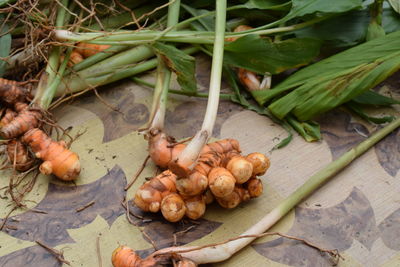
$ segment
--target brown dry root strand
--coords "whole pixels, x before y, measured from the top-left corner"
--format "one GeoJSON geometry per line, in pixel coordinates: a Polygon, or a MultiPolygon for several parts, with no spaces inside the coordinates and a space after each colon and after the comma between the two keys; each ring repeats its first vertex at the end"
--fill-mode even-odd
{"type": "Polygon", "coordinates": [[[220,206],[224,208],[231,209],[236,207],[242,202],[247,201],[250,199],[250,195],[248,191],[242,187],[238,185],[237,185],[232,192],[232,193],[224,197],[220,198],[221,197],[216,197],[216,199],[220,206]]]}
{"type": "Polygon", "coordinates": [[[84,57],[82,58],[87,58],[94,55],[111,47],[110,45],[88,44],[90,43],[78,43],[77,48],[73,50],[77,53],[78,53],[84,57]]]}
{"type": "Polygon", "coordinates": [[[42,115],[40,112],[32,110],[25,108],[10,122],[4,126],[0,130],[0,136],[5,139],[11,139],[19,136],[23,134],[29,130],[40,126],[41,122],[40,121],[42,115]]]}
{"type": "Polygon", "coordinates": [[[203,195],[197,195],[199,196],[192,197],[184,200],[186,208],[186,214],[185,212],[186,217],[187,217],[194,220],[201,218],[204,214],[206,209],[206,205],[205,198],[203,195]]]}
{"type": "Polygon", "coordinates": [[[54,141],[39,129],[35,128],[30,130],[23,135],[22,141],[29,146],[36,157],[45,161],[41,164],[39,169],[41,173],[48,175],[52,173],[62,180],[67,181],[73,180],[77,178],[81,169],[78,155],[65,147],[65,142],[58,142],[54,141]]]}
{"type": "Polygon", "coordinates": [[[17,115],[18,114],[11,109],[6,109],[4,116],[1,118],[0,123],[0,127],[2,127],[8,124],[13,120],[14,120],[17,115]]]}
{"type": "Polygon", "coordinates": [[[8,103],[9,104],[13,104],[17,102],[24,102],[29,96],[28,90],[18,85],[18,82],[11,80],[0,78],[0,99],[4,102],[8,103]]]}
{"type": "Polygon", "coordinates": [[[228,171],[230,171],[235,178],[236,179],[236,183],[241,184],[242,184],[248,181],[252,175],[253,171],[253,167],[252,163],[242,156],[234,156],[228,163],[226,167],[228,171]]]}
{"type": "Polygon", "coordinates": [[[19,171],[25,171],[32,167],[34,160],[29,153],[26,146],[20,141],[14,139],[7,143],[7,154],[9,162],[15,166],[15,169],[19,171]]]}
{"type": "Polygon", "coordinates": [[[253,167],[253,176],[257,176],[264,175],[270,166],[270,162],[269,158],[264,155],[264,154],[256,152],[255,152],[246,156],[246,160],[247,160],[252,163],[253,167]]]}
{"type": "Polygon", "coordinates": [[[236,181],[232,174],[226,169],[222,167],[216,167],[211,170],[208,176],[209,183],[209,187],[214,196],[219,198],[224,197],[230,195],[233,191],[234,190],[236,181]]]}
{"type": "Polygon", "coordinates": [[[179,221],[185,216],[186,210],[185,202],[184,201],[180,195],[176,193],[172,193],[163,198],[163,199],[161,203],[161,210],[163,217],[167,220],[171,222],[175,222],[179,221]]]}
{"type": "Polygon", "coordinates": [[[134,198],[134,202],[138,207],[144,211],[149,212],[159,212],[163,198],[172,193],[176,192],[176,175],[167,170],[157,176],[144,183],[137,191],[134,198]]]}
{"type": "Polygon", "coordinates": [[[140,256],[135,253],[132,249],[126,246],[121,246],[114,250],[112,254],[112,263],[114,267],[148,267],[163,266],[160,259],[150,256],[144,259],[140,258],[140,256]]]}
{"type": "Polygon", "coordinates": [[[247,190],[248,191],[251,198],[255,198],[260,196],[263,192],[263,185],[261,180],[257,178],[252,178],[244,184],[244,186],[247,190]]]}

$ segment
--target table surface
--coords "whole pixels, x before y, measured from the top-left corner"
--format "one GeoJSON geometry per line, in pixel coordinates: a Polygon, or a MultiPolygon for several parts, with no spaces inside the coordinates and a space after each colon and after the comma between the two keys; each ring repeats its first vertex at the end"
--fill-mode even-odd
{"type": "MultiPolygon", "coordinates": [[[[208,206],[204,218],[197,222],[185,221],[176,224],[168,223],[156,214],[144,214],[131,205],[131,210],[145,219],[131,217],[137,226],[128,223],[122,203],[125,196],[131,199],[139,186],[155,173],[156,167],[150,162],[135,184],[125,193],[124,188],[141,165],[147,154],[147,142],[136,131],[147,122],[153,91],[125,80],[102,88],[100,94],[107,106],[93,94],[89,93],[57,109],[56,114],[62,127],[74,126],[70,135],[85,132],[71,146],[81,157],[82,173],[76,184],[63,183],[52,177],[39,176],[34,188],[25,198],[26,209],[18,209],[12,213],[0,235],[0,266],[62,266],[55,258],[34,242],[38,240],[61,251],[72,266],[99,266],[99,257],[103,266],[111,266],[110,259],[112,251],[120,244],[127,245],[146,255],[154,250],[146,236],[159,248],[174,245],[174,234],[178,245],[190,244],[195,245],[218,242],[238,235],[260,219],[314,173],[379,128],[358,119],[340,108],[317,119],[321,126],[323,137],[321,142],[307,143],[296,134],[292,142],[285,148],[272,151],[273,146],[286,137],[286,132],[267,118],[228,102],[221,102],[214,134],[215,138],[235,138],[239,140],[244,153],[258,151],[267,154],[271,160],[271,168],[262,178],[266,190],[261,197],[242,204],[234,210],[225,210],[214,204],[208,206]],[[94,204],[80,212],[76,210],[93,201],[94,204]],[[33,212],[32,208],[47,212],[41,213],[33,212]],[[110,106],[116,107],[118,111],[111,110],[110,106]]],[[[303,238],[326,249],[338,249],[345,260],[340,262],[338,266],[400,266],[400,131],[397,130],[362,156],[287,215],[272,230],[303,238]]],[[[300,243],[275,236],[259,239],[226,262],[212,265],[219,266],[310,266],[331,266],[330,260],[315,250],[300,243]]],[[[166,131],[177,139],[191,136],[200,128],[207,100],[194,98],[170,96],[166,122],[166,131]]],[[[395,97],[400,98],[400,73],[397,73],[375,89],[380,92],[388,93],[395,97]]],[[[198,63],[198,78],[200,90],[207,89],[209,62],[201,56],[198,63]]],[[[12,203],[7,197],[0,199],[0,218],[4,218],[12,207],[12,203]]],[[[9,172],[1,172],[0,188],[8,185],[9,172]]],[[[2,188],[0,196],[6,195],[2,188]]],[[[223,83],[224,91],[228,86],[223,83]]]]}

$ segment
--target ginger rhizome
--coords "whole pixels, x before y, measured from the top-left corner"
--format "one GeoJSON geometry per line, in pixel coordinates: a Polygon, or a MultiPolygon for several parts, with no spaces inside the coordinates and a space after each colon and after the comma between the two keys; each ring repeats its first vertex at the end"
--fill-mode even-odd
{"type": "Polygon", "coordinates": [[[44,160],[39,169],[45,175],[53,174],[65,181],[73,180],[77,178],[81,169],[78,155],[67,148],[65,142],[62,141],[58,142],[54,141],[42,131],[36,128],[30,130],[24,134],[22,141],[29,146],[37,158],[44,160]]]}
{"type": "Polygon", "coordinates": [[[215,200],[224,208],[233,208],[244,202],[261,195],[263,191],[262,181],[256,177],[264,174],[269,167],[269,159],[261,153],[253,153],[242,157],[239,142],[234,139],[225,139],[207,144],[203,149],[193,168],[187,172],[174,169],[174,159],[185,149],[186,145],[179,143],[159,130],[152,130],[148,134],[150,156],[156,165],[167,170],[145,182],[137,191],[134,198],[134,203],[145,212],[161,212],[165,219],[172,222],[178,221],[185,217],[192,219],[199,219],[205,214],[206,206],[215,200]]]}

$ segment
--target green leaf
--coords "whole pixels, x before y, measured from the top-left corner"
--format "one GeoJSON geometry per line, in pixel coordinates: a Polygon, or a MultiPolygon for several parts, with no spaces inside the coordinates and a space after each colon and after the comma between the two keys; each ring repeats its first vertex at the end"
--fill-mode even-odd
{"type": "MultiPolygon", "coordinates": [[[[12,38],[10,33],[4,34],[4,33],[8,32],[8,28],[6,24],[2,27],[2,31],[0,34],[0,58],[4,58],[9,56],[11,45],[12,38]]],[[[0,77],[2,77],[6,69],[6,61],[2,60],[0,60],[0,77]]],[[[3,16],[0,17],[0,22],[2,22],[3,16]]]]}
{"type": "Polygon", "coordinates": [[[400,30],[400,15],[397,13],[392,10],[394,9],[388,8],[384,8],[383,12],[382,21],[383,28],[384,28],[386,33],[389,33],[400,30]]]}
{"type": "Polygon", "coordinates": [[[400,31],[386,35],[387,36],[383,37],[367,42],[325,59],[300,70],[270,90],[263,90],[251,92],[253,95],[260,104],[263,104],[272,99],[288,91],[301,86],[311,89],[318,86],[321,86],[321,83],[326,83],[345,74],[362,67],[367,64],[371,64],[384,57],[390,57],[390,55],[399,52],[400,42],[400,31]]]}
{"type": "Polygon", "coordinates": [[[286,9],[291,3],[290,1],[274,0],[250,0],[244,4],[245,7],[249,9],[253,9],[253,8],[265,10],[277,10],[286,9]]]}
{"type": "Polygon", "coordinates": [[[299,30],[295,32],[296,36],[302,38],[312,38],[319,39],[324,41],[324,46],[335,47],[343,47],[355,45],[365,40],[365,36],[370,19],[368,10],[352,11],[336,17],[328,19],[317,24],[299,30]]]}
{"type": "MultiPolygon", "coordinates": [[[[396,71],[400,69],[400,50],[395,53],[391,53],[385,57],[379,58],[372,62],[360,65],[354,68],[345,70],[334,75],[325,75],[324,69],[321,69],[317,75],[321,77],[312,79],[285,96],[274,102],[268,107],[273,114],[279,118],[283,118],[290,112],[296,116],[300,121],[305,121],[334,108],[350,100],[376,85],[384,80],[396,71]]],[[[380,40],[385,38],[374,39],[380,40]]]]}
{"type": "Polygon", "coordinates": [[[374,91],[370,90],[369,90],[353,99],[352,102],[365,105],[382,106],[388,106],[396,104],[400,104],[400,101],[397,100],[389,97],[384,96],[374,91]]]}
{"type": "Polygon", "coordinates": [[[317,12],[326,13],[341,13],[349,11],[358,8],[362,7],[362,0],[336,0],[333,2],[330,0],[292,0],[292,9],[286,17],[286,21],[293,18],[315,13],[317,12]]]}
{"type": "Polygon", "coordinates": [[[362,118],[372,123],[379,124],[387,123],[392,121],[396,118],[394,116],[390,116],[376,117],[370,116],[366,113],[363,110],[360,105],[352,101],[348,103],[347,102],[346,106],[355,113],[362,118]]]}
{"type": "Polygon", "coordinates": [[[301,122],[297,120],[291,116],[288,116],[287,119],[288,123],[308,142],[312,142],[317,141],[321,139],[320,127],[319,124],[313,121],[301,122]]]}
{"type": "Polygon", "coordinates": [[[176,73],[178,82],[184,91],[197,92],[197,85],[195,75],[195,58],[187,54],[173,46],[164,44],[157,41],[153,46],[157,53],[163,57],[167,65],[172,71],[176,73]]]}
{"type": "Polygon", "coordinates": [[[225,52],[224,59],[225,63],[238,67],[246,69],[262,74],[266,72],[273,74],[277,74],[286,70],[308,64],[313,59],[319,54],[320,45],[320,41],[308,38],[296,38],[274,43],[269,39],[264,39],[257,35],[247,35],[225,46],[225,52]]]}
{"type": "MultiPolygon", "coordinates": [[[[215,27],[215,15],[211,15],[198,19],[198,20],[191,23],[194,28],[198,30],[201,30],[214,31],[215,27]]],[[[209,11],[208,10],[200,9],[196,9],[184,4],[181,4],[182,7],[194,17],[202,15],[202,14],[209,13],[209,11]]]]}
{"type": "Polygon", "coordinates": [[[400,0],[388,0],[390,4],[395,11],[400,14],[400,0]]]}

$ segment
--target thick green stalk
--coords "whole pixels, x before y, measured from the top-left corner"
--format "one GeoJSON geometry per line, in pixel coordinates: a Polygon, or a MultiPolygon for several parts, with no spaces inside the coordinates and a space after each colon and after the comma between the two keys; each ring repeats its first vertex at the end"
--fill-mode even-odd
{"type": "MultiPolygon", "coordinates": [[[[214,44],[215,40],[215,32],[203,31],[173,31],[165,33],[158,31],[143,30],[139,32],[127,31],[122,31],[111,33],[83,33],[78,35],[68,31],[62,31],[59,30],[55,31],[55,37],[61,40],[78,41],[84,41],[89,43],[102,44],[108,44],[113,45],[120,44],[128,45],[139,44],[157,41],[175,42],[179,42],[197,44],[214,44]]],[[[242,37],[250,34],[265,35],[294,31],[311,25],[326,19],[332,16],[326,16],[324,17],[318,17],[312,20],[294,25],[269,29],[253,31],[246,31],[235,33],[226,33],[225,38],[233,37],[242,37]]]]}
{"type": "MultiPolygon", "coordinates": [[[[258,235],[268,230],[298,204],[313,193],[317,189],[342,170],[354,160],[365,152],[374,145],[400,126],[400,118],[397,118],[396,120],[379,130],[367,139],[332,162],[312,176],[301,186],[294,192],[280,203],[280,204],[253,226],[242,234],[242,236],[249,235],[258,235]]],[[[184,253],[186,250],[194,248],[180,247],[173,247],[160,250],[155,254],[169,252],[178,253],[182,256],[191,260],[198,264],[202,264],[216,262],[220,262],[228,259],[234,254],[252,242],[257,237],[248,237],[229,242],[224,244],[192,251],[184,253]]]]}
{"type": "Polygon", "coordinates": [[[176,162],[176,166],[182,166],[185,168],[191,168],[196,161],[200,152],[210,137],[211,137],[217,114],[218,108],[222,74],[225,34],[227,0],[216,0],[216,17],[215,42],[213,48],[213,54],[208,101],[206,111],[201,129],[182,152],[176,162]]]}
{"type": "MultiPolygon", "coordinates": [[[[49,56],[48,61],[45,72],[42,76],[36,93],[33,102],[37,104],[44,109],[48,109],[47,103],[52,100],[52,96],[54,96],[54,88],[53,92],[49,92],[50,85],[54,82],[58,72],[60,55],[61,55],[61,48],[56,46],[52,48],[49,56]]],[[[69,0],[62,0],[60,5],[57,10],[56,24],[56,28],[63,27],[67,11],[65,8],[68,4],[69,0]]]]}
{"type": "MultiPolygon", "coordinates": [[[[170,89],[169,87],[168,92],[173,94],[186,96],[191,97],[208,98],[209,94],[207,93],[203,93],[188,91],[178,90],[170,89]]],[[[157,86],[140,78],[136,77],[132,77],[131,80],[137,83],[151,88],[155,88],[157,86]]],[[[222,94],[221,92],[220,97],[220,99],[226,100],[230,100],[235,97],[233,94],[222,94]]]]}
{"type": "MultiPolygon", "coordinates": [[[[149,58],[154,54],[143,56],[143,46],[128,50],[131,53],[126,53],[123,55],[120,53],[103,61],[96,65],[79,72],[67,76],[59,86],[57,90],[56,96],[59,97],[66,93],[75,93],[95,87],[108,84],[113,82],[139,74],[148,71],[157,67],[158,61],[156,58],[137,63],[139,61],[146,60],[144,59],[149,58]],[[129,63],[124,63],[129,57],[132,61],[129,63]],[[95,70],[101,70],[103,74],[97,74],[95,70]]],[[[194,47],[183,49],[184,53],[191,54],[196,53],[200,49],[194,47]]]]}
{"type": "MultiPolygon", "coordinates": [[[[157,76],[155,89],[153,99],[152,111],[150,116],[149,125],[149,129],[154,129],[163,130],[164,126],[165,117],[167,100],[168,96],[168,91],[170,84],[171,76],[171,72],[164,62],[163,58],[159,56],[158,59],[159,63],[157,71],[157,76]]],[[[179,20],[180,6],[180,0],[169,0],[170,4],[168,10],[167,27],[172,27],[177,24],[179,20]]]]}

